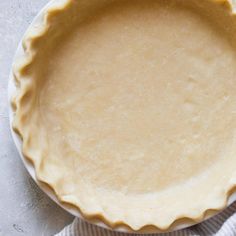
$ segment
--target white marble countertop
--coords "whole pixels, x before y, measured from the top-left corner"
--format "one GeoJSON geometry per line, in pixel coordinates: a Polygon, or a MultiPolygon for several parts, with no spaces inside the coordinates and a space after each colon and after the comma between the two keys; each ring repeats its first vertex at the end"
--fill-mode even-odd
{"type": "Polygon", "coordinates": [[[7,90],[9,73],[13,57],[18,44],[29,24],[37,13],[49,0],[0,0],[0,236],[9,236],[26,235],[43,236],[53,235],[61,230],[64,226],[72,221],[73,217],[68,214],[49,199],[36,185],[27,172],[23,165],[12,140],[10,133],[8,117],[8,111],[7,90]]]}

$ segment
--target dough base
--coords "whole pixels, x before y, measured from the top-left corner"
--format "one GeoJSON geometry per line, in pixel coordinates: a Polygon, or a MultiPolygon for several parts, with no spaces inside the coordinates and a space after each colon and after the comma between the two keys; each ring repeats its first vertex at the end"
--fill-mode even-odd
{"type": "Polygon", "coordinates": [[[234,169],[236,148],[235,138],[236,126],[236,76],[235,29],[235,24],[227,9],[207,0],[201,4],[193,0],[187,2],[179,0],[172,1],[136,0],[135,4],[131,1],[91,1],[91,3],[67,1],[63,11],[48,14],[47,24],[51,26],[39,37],[29,37],[25,42],[25,47],[31,50],[31,56],[26,66],[17,69],[16,77],[21,84],[21,91],[25,89],[25,94],[21,93],[15,102],[18,107],[15,122],[15,127],[24,139],[23,153],[33,161],[39,179],[51,185],[61,201],[72,203],[79,207],[85,215],[101,215],[112,225],[122,222],[137,230],[146,225],[155,225],[162,229],[167,229],[174,220],[185,216],[199,220],[203,215],[205,209],[220,208],[224,201],[229,183],[236,174],[234,169]],[[44,36],[48,42],[47,47],[40,41],[44,36]],[[76,16],[81,6],[83,14],[76,16]],[[226,174],[221,175],[226,168],[226,174]]]}

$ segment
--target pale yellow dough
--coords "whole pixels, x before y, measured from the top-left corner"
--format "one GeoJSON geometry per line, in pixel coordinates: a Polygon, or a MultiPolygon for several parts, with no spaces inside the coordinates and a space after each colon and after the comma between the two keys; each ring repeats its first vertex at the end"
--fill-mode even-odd
{"type": "Polygon", "coordinates": [[[14,127],[23,138],[23,153],[34,163],[38,179],[50,185],[61,201],[70,203],[80,208],[85,216],[97,216],[105,219],[108,225],[125,224],[135,230],[151,224],[162,230],[169,228],[174,221],[183,217],[201,221],[207,209],[222,209],[225,205],[228,192],[236,183],[236,59],[235,42],[236,22],[226,1],[171,0],[167,1],[148,0],[126,1],[91,0],[59,1],[47,11],[44,24],[27,32],[25,43],[25,57],[16,65],[15,76],[19,85],[18,94],[14,101],[16,112],[14,127]]]}

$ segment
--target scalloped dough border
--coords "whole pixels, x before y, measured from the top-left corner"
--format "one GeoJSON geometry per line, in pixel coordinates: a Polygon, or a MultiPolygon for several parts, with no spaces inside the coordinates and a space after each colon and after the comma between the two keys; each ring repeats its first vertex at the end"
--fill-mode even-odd
{"type": "MultiPolygon", "coordinates": [[[[62,197],[57,194],[54,185],[39,177],[39,174],[37,170],[37,163],[35,163],[31,157],[24,154],[25,144],[27,139],[24,135],[20,120],[24,118],[24,112],[22,112],[25,105],[23,101],[30,91],[30,86],[25,85],[23,90],[21,87],[24,77],[22,72],[29,67],[34,61],[36,53],[32,49],[35,43],[41,40],[48,32],[51,21],[51,17],[59,14],[67,9],[75,0],[54,0],[46,10],[44,13],[43,23],[34,27],[30,27],[26,33],[22,44],[24,52],[24,55],[19,59],[17,61],[13,67],[13,74],[17,89],[16,94],[11,99],[12,108],[15,114],[12,125],[14,131],[19,135],[22,140],[23,144],[22,150],[24,157],[31,161],[35,169],[36,175],[36,179],[50,187],[62,204],[69,204],[79,209],[83,217],[92,222],[101,221],[113,229],[120,226],[127,228],[130,232],[153,232],[157,231],[162,232],[173,230],[177,226],[182,223],[189,225],[195,224],[215,214],[226,207],[230,196],[236,191],[236,179],[232,179],[227,187],[228,191],[217,204],[211,207],[205,207],[205,210],[196,215],[187,214],[185,215],[180,215],[170,222],[166,224],[160,224],[151,222],[150,224],[143,224],[141,223],[132,225],[120,220],[111,221],[105,216],[104,212],[86,212],[86,208],[82,210],[80,205],[78,205],[70,198],[62,197]]],[[[233,0],[209,0],[226,7],[229,12],[232,13],[232,16],[236,15],[236,10],[233,9],[233,0]]]]}

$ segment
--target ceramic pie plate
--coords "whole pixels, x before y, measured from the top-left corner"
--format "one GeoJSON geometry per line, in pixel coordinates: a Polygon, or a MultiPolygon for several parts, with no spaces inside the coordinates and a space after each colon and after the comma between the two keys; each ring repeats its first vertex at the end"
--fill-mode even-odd
{"type": "MultiPolygon", "coordinates": [[[[213,170],[223,172],[219,178],[214,173],[212,177],[208,171],[205,170],[200,174],[197,171],[199,164],[191,150],[197,150],[201,154],[197,146],[184,150],[184,153],[193,157],[193,162],[190,162],[188,167],[195,166],[191,170],[186,172],[182,168],[175,170],[183,173],[184,178],[188,178],[188,182],[183,184],[181,191],[186,190],[186,194],[191,194],[188,197],[192,196],[191,200],[187,198],[183,200],[185,201],[188,209],[185,209],[186,206],[180,203],[180,207],[178,202],[181,202],[180,198],[177,197],[180,196],[178,190],[175,197],[173,197],[173,192],[168,194],[169,189],[165,189],[162,191],[167,194],[165,198],[173,199],[171,201],[167,202],[161,198],[157,198],[160,196],[156,195],[152,195],[153,188],[162,188],[163,186],[153,184],[140,185],[133,180],[133,186],[127,186],[124,192],[124,188],[122,194],[124,193],[128,195],[130,194],[132,199],[134,199],[133,203],[126,205],[128,210],[122,209],[124,211],[121,215],[119,205],[122,202],[119,198],[118,202],[115,202],[111,213],[111,207],[108,213],[104,213],[106,211],[106,207],[110,208],[104,203],[104,206],[102,206],[104,212],[102,210],[96,211],[96,205],[87,211],[79,204],[71,200],[71,198],[64,198],[58,193],[58,189],[55,190],[54,186],[45,179],[39,178],[39,173],[36,173],[34,165],[32,164],[32,158],[31,161],[22,154],[22,140],[11,128],[11,132],[17,148],[26,167],[32,177],[44,192],[47,193],[56,203],[75,216],[82,218],[100,226],[113,230],[122,231],[122,232],[142,232],[142,233],[165,232],[180,229],[196,224],[214,215],[230,204],[236,199],[234,188],[236,182],[235,175],[231,167],[234,165],[233,161],[235,162],[231,148],[233,148],[233,132],[229,132],[230,136],[227,136],[227,132],[225,134],[223,130],[216,131],[224,134],[223,136],[219,136],[221,139],[220,141],[213,149],[216,149],[216,153],[223,151],[218,158],[224,158],[225,152],[231,159],[227,162],[222,161],[222,159],[215,159],[223,162],[219,164],[222,166],[217,166],[217,163],[213,164],[215,156],[209,159],[207,158],[201,161],[200,166],[205,166],[203,169],[210,169],[213,172],[213,170]],[[194,191],[189,191],[186,189],[198,188],[195,185],[195,179],[202,179],[203,184],[210,179],[210,184],[204,186],[203,185],[201,195],[199,191],[197,197],[196,196],[194,191]],[[135,202],[138,199],[132,198],[134,195],[137,195],[139,199],[140,196],[148,194],[143,198],[147,200],[146,204],[145,201],[142,201],[141,207],[139,202],[138,205],[135,202]],[[156,199],[163,201],[163,206],[158,208],[158,210],[154,208],[156,199]],[[171,215],[171,211],[168,212],[168,209],[175,208],[178,210],[171,215]],[[166,215],[159,214],[159,211],[163,211],[162,207],[166,209],[166,215]],[[227,167],[227,172],[232,171],[231,179],[225,172],[227,167]],[[226,146],[226,144],[231,146],[226,149],[222,149],[222,146],[220,145],[223,142],[223,148],[226,146]],[[217,182],[214,182],[214,178],[222,183],[218,187],[217,182]],[[225,182],[224,187],[222,187],[223,183],[222,181],[226,179],[228,182],[225,182]],[[196,171],[196,175],[195,176],[191,176],[191,173],[196,171]],[[133,214],[137,214],[137,221],[133,214]],[[140,206],[140,210],[137,210],[137,206],[140,206]],[[218,145],[221,149],[218,150],[218,145]],[[196,178],[196,175],[200,175],[196,178]],[[205,203],[203,203],[205,198],[205,203]],[[198,201],[200,199],[200,203],[198,201]],[[150,202],[151,205],[148,204],[150,202]]],[[[235,100],[234,99],[233,87],[235,85],[231,84],[233,76],[236,71],[234,69],[231,70],[234,61],[234,54],[232,51],[234,45],[232,46],[232,39],[222,36],[222,42],[219,35],[219,31],[215,32],[215,29],[211,24],[204,26],[204,35],[201,34],[201,29],[199,34],[194,35],[192,38],[188,33],[188,30],[194,27],[202,26],[201,18],[195,16],[185,12],[190,10],[184,6],[177,11],[179,17],[178,19],[185,19],[183,17],[188,16],[190,20],[186,23],[184,28],[181,26],[182,28],[178,24],[179,23],[183,25],[183,21],[181,22],[176,21],[176,31],[174,30],[172,35],[169,35],[169,38],[177,37],[178,40],[173,42],[170,40],[167,45],[164,44],[159,49],[158,56],[160,53],[163,56],[160,58],[165,59],[161,61],[161,68],[164,68],[162,72],[164,76],[173,76],[173,74],[166,74],[166,71],[175,71],[173,73],[178,72],[177,67],[174,67],[170,70],[169,67],[165,68],[166,65],[169,66],[168,62],[171,65],[177,64],[178,68],[182,66],[186,69],[183,64],[178,64],[180,60],[178,59],[179,55],[186,56],[186,51],[187,50],[187,58],[193,60],[191,61],[191,66],[196,64],[197,70],[191,67],[192,74],[188,74],[188,81],[186,82],[188,86],[182,85],[184,88],[190,89],[191,93],[184,93],[191,97],[187,97],[183,104],[183,111],[187,110],[187,113],[194,111],[194,103],[188,98],[193,98],[190,95],[193,94],[196,95],[196,92],[192,90],[195,88],[194,86],[200,86],[199,81],[194,81],[196,70],[201,72],[202,67],[204,74],[207,68],[210,77],[211,75],[216,76],[215,73],[222,75],[223,78],[226,80],[223,82],[220,80],[220,75],[217,82],[220,83],[221,86],[217,86],[215,83],[209,85],[204,84],[204,80],[202,86],[206,88],[204,96],[209,94],[215,96],[214,99],[219,99],[219,102],[212,103],[211,99],[203,100],[203,103],[210,102],[208,105],[217,110],[216,111],[221,109],[227,115],[229,114],[227,112],[233,115],[235,110],[232,108],[232,104],[235,100]],[[187,41],[184,41],[184,47],[187,47],[183,49],[183,44],[181,49],[181,38],[178,38],[179,29],[181,30],[181,35],[185,35],[183,39],[189,38],[187,41]],[[204,68],[205,65],[198,61],[194,61],[196,58],[194,58],[195,53],[204,59],[204,63],[208,65],[204,68]],[[187,42],[199,42],[199,48],[196,49],[198,52],[192,51],[192,44],[187,42]],[[215,42],[216,45],[215,49],[214,47],[206,47],[207,43],[215,42]],[[214,91],[219,91],[219,93],[212,93],[212,86],[215,90],[214,91]],[[180,49],[179,51],[173,50],[178,46],[180,49]],[[164,46],[170,47],[169,52],[164,46]],[[225,74],[225,68],[230,71],[225,74]],[[219,58],[221,58],[221,63],[219,63],[219,58]],[[225,38],[227,38],[228,41],[226,43],[225,38]],[[184,29],[188,29],[185,32],[184,29]],[[163,52],[162,48],[165,48],[163,52]],[[202,53],[206,51],[206,54],[202,53]],[[178,56],[176,61],[176,56],[178,56]]],[[[114,1],[114,6],[106,6],[106,9],[99,12],[100,15],[89,19],[88,25],[92,23],[94,19],[102,22],[101,25],[92,28],[91,32],[89,31],[88,35],[96,37],[97,29],[102,26],[103,28],[110,29],[109,23],[112,23],[119,29],[120,26],[125,31],[123,37],[120,31],[117,32],[111,28],[113,30],[109,32],[114,36],[109,35],[113,41],[117,40],[117,42],[125,42],[125,44],[128,44],[125,53],[118,55],[119,57],[116,58],[116,63],[112,63],[106,66],[112,68],[112,64],[119,65],[120,62],[123,70],[126,71],[128,74],[129,70],[126,71],[123,63],[124,60],[126,62],[127,56],[130,62],[131,57],[136,64],[134,70],[131,70],[133,74],[140,65],[140,61],[136,62],[135,59],[137,55],[136,52],[139,52],[141,56],[146,58],[146,61],[152,60],[152,63],[157,63],[155,60],[155,54],[152,54],[153,42],[145,41],[149,39],[142,41],[145,36],[156,37],[159,30],[163,30],[166,39],[171,28],[165,27],[167,25],[172,22],[172,27],[174,22],[172,16],[176,17],[175,11],[169,14],[169,11],[173,8],[175,9],[178,3],[178,7],[185,2],[180,0],[174,0],[174,1],[156,1],[157,3],[154,3],[153,1],[136,1],[136,7],[132,1],[121,1],[116,5],[116,1],[114,1]],[[151,10],[151,8],[155,10],[157,8],[159,9],[159,3],[163,4],[159,20],[161,28],[156,28],[156,31],[146,31],[147,25],[152,24],[153,17],[155,17],[155,12],[151,10]],[[130,31],[135,38],[137,38],[137,44],[135,44],[136,41],[131,37],[126,38],[125,34],[129,34],[130,31]],[[121,19],[126,19],[128,11],[128,19],[132,20],[126,25],[121,19]],[[122,23],[122,25],[116,25],[116,19],[122,23]],[[138,17],[143,14],[145,14],[145,18],[141,18],[138,17]],[[146,28],[138,28],[144,24],[144,27],[146,23],[146,28]],[[150,43],[150,49],[146,43],[150,43]],[[109,11],[113,11],[113,14],[110,14],[109,11]],[[140,46],[140,38],[142,43],[140,46]],[[128,39],[132,38],[131,42],[128,39]],[[130,46],[129,43],[132,43],[132,46],[130,46]],[[121,11],[122,15],[119,15],[121,11]],[[167,22],[164,25],[163,22],[167,22]],[[131,49],[131,52],[127,50],[131,49]],[[165,7],[166,4],[168,7],[165,7]]],[[[45,15],[50,11],[54,13],[58,10],[60,11],[62,9],[69,3],[71,4],[77,4],[77,1],[59,1],[59,0],[51,1],[37,16],[26,33],[26,40],[24,41],[25,49],[22,48],[22,44],[20,44],[14,60],[14,64],[21,64],[22,67],[22,63],[28,63],[23,61],[27,52],[27,39],[36,37],[43,32],[41,31],[45,15]],[[32,34],[29,37],[29,32],[32,34]]],[[[226,17],[224,23],[227,24],[222,26],[216,17],[214,19],[216,21],[223,33],[231,35],[232,27],[236,24],[230,25],[235,18],[232,11],[232,6],[230,6],[229,1],[203,1],[206,2],[206,6],[213,8],[209,8],[209,12],[219,9],[219,14],[222,14],[221,17],[226,17]]],[[[119,52],[120,45],[118,45],[118,49],[116,43],[114,47],[113,43],[110,44],[109,41],[106,41],[105,48],[99,38],[94,42],[90,42],[90,45],[86,48],[91,55],[93,51],[90,51],[92,49],[101,47],[102,50],[98,51],[100,58],[96,61],[96,55],[91,60],[94,60],[95,65],[102,66],[98,63],[103,60],[103,52],[115,50],[116,53],[119,52]]],[[[203,122],[204,124],[209,126],[209,124],[221,125],[226,130],[232,130],[234,119],[222,119],[222,116],[219,113],[213,113],[217,115],[217,119],[213,119],[209,121],[211,123],[203,122]]],[[[14,82],[13,73],[11,73],[9,82],[9,101],[17,94],[17,89],[14,82]]],[[[164,90],[165,92],[170,91],[168,89],[178,90],[181,87],[181,84],[175,84],[170,78],[164,90]],[[171,88],[173,82],[173,88],[171,88]]],[[[111,183],[102,182],[108,189],[111,188],[111,184],[114,189],[111,191],[117,194],[121,183],[111,182],[111,183]]],[[[146,91],[141,88],[136,86],[140,81],[132,81],[133,87],[137,89],[134,92],[141,91],[146,96],[146,91]]],[[[13,119],[15,115],[15,109],[10,106],[10,121],[12,125],[13,119]]],[[[160,175],[148,175],[149,179],[160,179],[161,177],[160,175]]],[[[178,137],[181,148],[183,143],[180,143],[186,141],[187,137],[178,137]]],[[[202,11],[204,10],[202,5],[193,0],[188,2],[193,2],[202,11]]],[[[168,113],[172,110],[160,103],[161,110],[167,110],[168,113]]],[[[138,111],[139,113],[136,112],[135,115],[140,115],[143,121],[145,121],[146,116],[138,111]]],[[[79,31],[80,35],[88,30],[85,24],[84,29],[82,25],[82,31],[79,31]]],[[[149,64],[151,72],[145,71],[145,73],[156,73],[155,69],[153,72],[153,66],[149,64]]],[[[211,135],[215,134],[215,128],[210,127],[211,135]]],[[[101,38],[103,40],[108,38],[104,38],[102,36],[107,32],[99,31],[101,33],[101,38]]],[[[80,43],[86,42],[89,38],[84,37],[80,43]]],[[[132,152],[133,158],[138,158],[139,155],[132,152]]],[[[167,178],[163,180],[165,184],[172,180],[167,178]]],[[[169,126],[173,125],[163,123],[163,127],[167,128],[169,126]]],[[[109,196],[106,199],[108,203],[114,195],[109,196]]],[[[208,110],[204,118],[211,116],[208,110]]],[[[87,5],[84,1],[81,7],[85,7],[86,10],[87,5]]],[[[169,188],[173,190],[177,186],[170,185],[169,188]]],[[[172,162],[173,166],[179,166],[177,162],[172,162]]],[[[200,17],[208,17],[208,14],[206,10],[204,14],[206,15],[200,17]]],[[[151,91],[149,86],[147,95],[154,91],[151,91]]],[[[179,119],[181,124],[181,115],[174,118],[179,119]]],[[[173,140],[168,140],[170,145],[173,145],[173,140]]],[[[166,115],[176,116],[172,112],[166,115]]],[[[127,81],[122,86],[130,85],[127,81]]],[[[160,133],[164,134],[169,131],[160,131],[160,133]]],[[[128,102],[132,101],[129,97],[126,97],[128,102]]],[[[203,105],[199,109],[205,109],[207,108],[203,105]]],[[[107,192],[100,189],[103,195],[107,192]]],[[[60,66],[60,60],[55,62],[60,66]]],[[[92,5],[96,5],[96,1],[92,2],[92,5]]],[[[195,115],[193,116],[195,119],[200,118],[195,115]]],[[[124,149],[128,147],[122,143],[124,149]]],[[[72,87],[76,87],[76,84],[73,85],[73,81],[72,81],[72,87]]],[[[153,94],[154,98],[156,99],[156,93],[153,94]]],[[[97,76],[96,71],[92,75],[97,76]]],[[[107,93],[107,89],[101,91],[107,93]]],[[[161,98],[166,99],[165,94],[161,98]]],[[[198,138],[199,134],[196,134],[195,138],[198,138]]],[[[214,145],[214,139],[213,139],[213,144],[209,143],[209,145],[214,145]]],[[[149,173],[147,168],[145,174],[149,173]]],[[[168,175],[171,176],[171,172],[168,172],[168,175]]],[[[97,175],[95,180],[100,178],[97,175]]],[[[86,50],[82,51],[86,55],[86,50]]],[[[130,92],[127,90],[125,95],[130,92]]],[[[101,164],[97,159],[98,165],[101,164]]],[[[99,181],[94,183],[101,184],[99,181]]],[[[14,68],[14,73],[16,73],[16,69],[14,68]]],[[[98,70],[98,76],[101,71],[98,70]]],[[[114,77],[112,73],[109,76],[114,77]]],[[[153,82],[147,81],[147,84],[153,82]]],[[[169,152],[165,153],[171,156],[169,152]]],[[[178,174],[177,178],[182,176],[178,174]]],[[[159,121],[163,121],[161,117],[159,121]]],[[[202,131],[205,136],[207,134],[202,131]]],[[[172,178],[176,178],[173,174],[172,178]]],[[[105,71],[110,71],[105,68],[105,71]]],[[[163,84],[158,84],[159,87],[163,84]]],[[[115,84],[116,87],[120,84],[115,84]]],[[[114,89],[112,86],[109,89],[114,89]]],[[[129,123],[130,127],[133,124],[129,123]]],[[[140,168],[140,166],[137,164],[137,167],[140,168]]],[[[71,191],[70,186],[69,186],[69,191],[71,191]]],[[[202,90],[197,89],[198,92],[202,90]]],[[[176,148],[174,144],[173,149],[176,148]]],[[[123,103],[119,103],[118,105],[123,104],[123,103]]],[[[161,35],[158,35],[161,39],[161,35]]],[[[176,134],[176,132],[170,134],[176,134]]],[[[171,163],[171,159],[168,160],[171,163]]],[[[121,164],[121,162],[115,164],[121,164]]],[[[108,174],[112,174],[108,171],[108,174]]],[[[64,188],[63,191],[67,191],[64,188]]],[[[88,198],[92,197],[88,195],[88,198]]],[[[203,135],[201,138],[204,139],[203,135]]],[[[168,171],[172,170],[169,168],[168,171]]],[[[71,17],[73,22],[73,17],[71,17]]],[[[196,28],[196,33],[198,28],[196,28]]],[[[163,42],[166,41],[162,39],[163,42]]],[[[64,83],[62,89],[65,85],[64,83]]],[[[180,182],[182,181],[180,177],[180,182]]],[[[107,53],[106,56],[109,56],[107,53]]],[[[178,98],[175,98],[178,101],[178,98]]],[[[142,127],[139,128],[142,130],[142,127]]],[[[132,176],[135,172],[132,173],[132,176]]],[[[83,199],[86,202],[86,199],[83,199]]]]}

